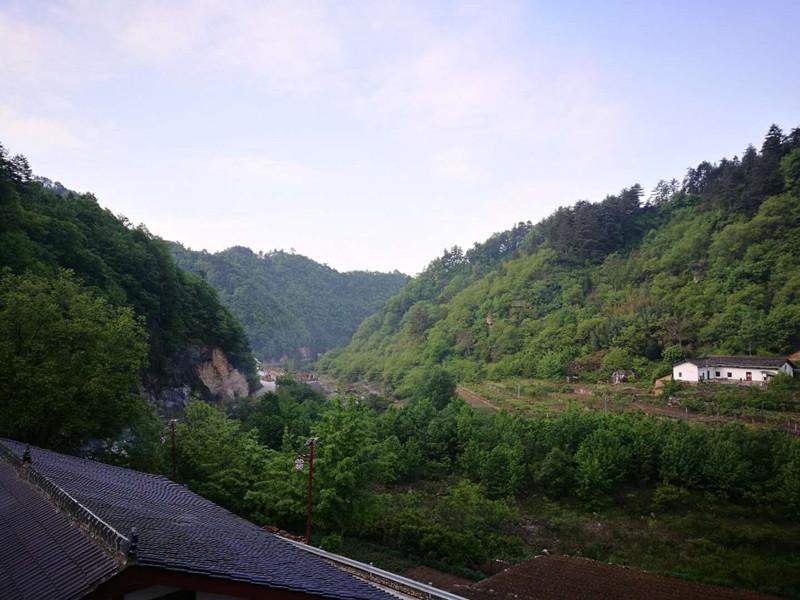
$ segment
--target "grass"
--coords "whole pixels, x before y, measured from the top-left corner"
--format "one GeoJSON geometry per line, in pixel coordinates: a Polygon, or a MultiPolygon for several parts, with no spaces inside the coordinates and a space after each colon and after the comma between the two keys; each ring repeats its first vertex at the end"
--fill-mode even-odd
{"type": "Polygon", "coordinates": [[[677,419],[687,418],[712,424],[719,422],[736,421],[750,425],[773,428],[800,434],[800,403],[788,410],[759,402],[762,390],[717,385],[685,386],[671,395],[676,404],[668,407],[667,396],[653,394],[652,388],[645,384],[625,384],[616,386],[603,383],[555,383],[551,381],[519,378],[500,381],[487,381],[460,385],[482,397],[499,409],[530,417],[539,417],[563,411],[571,405],[577,404],[591,410],[606,410],[617,413],[633,409],[642,410],[677,419]]]}
{"type": "Polygon", "coordinates": [[[778,515],[761,515],[756,511],[716,500],[713,511],[700,495],[693,495],[689,506],[656,513],[650,510],[649,490],[630,492],[605,509],[589,513],[580,504],[563,501],[557,502],[538,497],[529,498],[521,508],[527,519],[528,545],[536,554],[546,547],[550,553],[580,556],[634,567],[653,572],[692,580],[750,589],[797,598],[800,592],[800,524],[786,521],[778,515]]]}
{"type": "Polygon", "coordinates": [[[463,386],[478,394],[501,409],[532,417],[561,412],[571,405],[577,403],[592,409],[619,412],[626,409],[635,400],[645,396],[649,393],[649,388],[631,385],[613,386],[606,384],[559,384],[543,380],[527,379],[514,379],[502,381],[486,381],[475,384],[470,384],[463,386]]]}
{"type": "MultiPolygon", "coordinates": [[[[794,598],[800,597],[800,523],[790,521],[764,507],[762,511],[716,499],[712,502],[701,493],[687,493],[680,505],[667,510],[654,510],[653,488],[631,488],[620,494],[604,508],[594,511],[588,510],[577,501],[568,499],[553,500],[540,496],[530,496],[518,504],[517,534],[525,543],[525,557],[546,553],[584,557],[604,562],[628,566],[659,574],[707,583],[747,589],[794,598]]],[[[345,537],[339,553],[398,574],[419,564],[474,580],[483,578],[480,572],[433,559],[405,555],[401,551],[368,541],[345,537]]]]}

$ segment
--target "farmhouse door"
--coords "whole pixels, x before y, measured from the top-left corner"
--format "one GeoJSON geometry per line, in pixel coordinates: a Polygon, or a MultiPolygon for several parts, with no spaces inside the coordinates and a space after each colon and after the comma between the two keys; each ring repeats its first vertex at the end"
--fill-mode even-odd
{"type": "Polygon", "coordinates": [[[752,380],[752,372],[746,372],[746,381],[751,382],[752,380]]]}

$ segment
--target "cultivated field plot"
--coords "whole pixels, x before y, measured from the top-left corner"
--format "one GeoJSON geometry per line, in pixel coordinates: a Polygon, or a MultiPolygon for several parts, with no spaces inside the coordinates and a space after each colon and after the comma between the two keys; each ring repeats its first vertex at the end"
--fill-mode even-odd
{"type": "Polygon", "coordinates": [[[599,383],[556,383],[551,381],[521,378],[502,381],[486,381],[478,383],[459,384],[457,394],[473,407],[483,410],[501,410],[529,416],[541,416],[563,411],[571,406],[578,405],[590,410],[602,410],[618,413],[628,410],[637,410],[665,418],[694,421],[713,425],[732,422],[787,431],[800,436],[800,401],[792,399],[778,403],[763,389],[711,385],[682,387],[667,394],[655,393],[650,386],[639,384],[614,385],[599,383]]]}
{"type": "Polygon", "coordinates": [[[648,388],[629,385],[614,386],[603,384],[563,383],[532,379],[514,379],[496,382],[489,381],[473,384],[464,384],[459,386],[458,392],[463,399],[476,408],[489,407],[494,409],[515,412],[530,416],[536,416],[561,412],[571,405],[578,404],[592,410],[607,410],[620,413],[637,401],[647,399],[651,392],[648,388]]]}

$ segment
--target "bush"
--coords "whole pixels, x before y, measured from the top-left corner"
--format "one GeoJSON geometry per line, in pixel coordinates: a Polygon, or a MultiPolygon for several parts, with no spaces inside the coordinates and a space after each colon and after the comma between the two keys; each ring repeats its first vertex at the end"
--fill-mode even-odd
{"type": "Polygon", "coordinates": [[[341,535],[337,533],[333,533],[325,536],[321,539],[320,544],[320,548],[329,552],[337,553],[340,552],[343,545],[343,539],[341,535]]]}
{"type": "Polygon", "coordinates": [[[679,393],[680,391],[684,389],[684,385],[681,382],[672,380],[674,381],[667,381],[662,389],[661,396],[664,399],[668,399],[669,397],[679,393]]]}
{"type": "Polygon", "coordinates": [[[677,345],[666,347],[662,353],[662,357],[665,362],[672,366],[684,360],[685,356],[685,352],[682,346],[677,345]]]}
{"type": "Polygon", "coordinates": [[[556,498],[567,495],[572,491],[575,485],[575,460],[561,448],[553,447],[539,465],[533,465],[533,478],[538,488],[549,497],[556,498]]]}
{"type": "Polygon", "coordinates": [[[658,486],[654,492],[652,498],[652,504],[654,509],[662,511],[682,508],[688,505],[691,496],[689,492],[683,488],[665,483],[658,486]]]}
{"type": "Polygon", "coordinates": [[[633,362],[633,358],[627,350],[619,348],[612,348],[604,357],[601,364],[601,375],[605,378],[609,378],[613,372],[630,369],[633,362]]]}
{"type": "Polygon", "coordinates": [[[613,431],[607,428],[599,428],[582,442],[576,454],[578,494],[582,499],[592,505],[607,497],[618,483],[625,478],[631,458],[630,448],[626,446],[618,431],[613,431]]]}
{"type": "Polygon", "coordinates": [[[418,399],[429,399],[436,408],[441,409],[448,405],[455,396],[456,384],[454,376],[448,371],[440,367],[430,367],[424,371],[421,382],[414,395],[418,399]]]}

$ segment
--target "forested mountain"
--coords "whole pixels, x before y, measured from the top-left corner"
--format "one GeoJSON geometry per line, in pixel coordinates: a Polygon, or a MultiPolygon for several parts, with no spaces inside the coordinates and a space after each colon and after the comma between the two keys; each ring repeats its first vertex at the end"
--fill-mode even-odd
{"type": "Polygon", "coordinates": [[[347,347],[325,355],[322,366],[344,378],[381,380],[402,393],[427,367],[440,363],[463,380],[524,375],[558,379],[569,373],[592,381],[620,368],[633,369],[640,379],[666,374],[671,363],[686,354],[720,353],[785,354],[800,346],[800,128],[786,135],[776,126],[771,126],[759,151],[750,145],[741,156],[691,167],[682,183],[662,180],[646,199],[638,184],[594,204],[582,201],[569,208],[561,208],[539,224],[522,223],[465,252],[456,247],[447,251],[362,324],[347,347]]]}
{"type": "Polygon", "coordinates": [[[284,357],[315,357],[318,353],[347,343],[363,319],[378,310],[387,299],[398,291],[409,278],[399,272],[387,273],[358,271],[341,273],[301,255],[279,251],[257,254],[245,247],[233,247],[218,253],[192,251],[178,244],[172,244],[171,250],[179,266],[202,276],[216,289],[222,302],[243,325],[257,358],[275,360],[284,357]]]}
{"type": "Polygon", "coordinates": [[[247,395],[247,380],[255,377],[251,352],[241,327],[220,303],[213,289],[197,276],[177,268],[166,245],[141,226],[136,227],[101,207],[91,194],[76,194],[46,179],[34,178],[27,160],[21,156],[10,157],[0,145],[0,355],[0,421],[23,428],[13,433],[2,427],[4,434],[26,432],[22,423],[48,418],[61,439],[52,440],[42,423],[32,429],[38,442],[64,449],[92,434],[112,434],[125,423],[132,389],[144,388],[156,402],[186,402],[190,391],[208,400],[222,400],[226,392],[215,387],[214,377],[230,375],[229,365],[237,370],[239,394],[247,395]],[[65,420],[74,419],[80,431],[70,432],[65,420]],[[105,418],[109,420],[96,430],[91,429],[105,418]]]}

